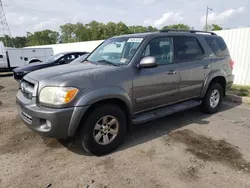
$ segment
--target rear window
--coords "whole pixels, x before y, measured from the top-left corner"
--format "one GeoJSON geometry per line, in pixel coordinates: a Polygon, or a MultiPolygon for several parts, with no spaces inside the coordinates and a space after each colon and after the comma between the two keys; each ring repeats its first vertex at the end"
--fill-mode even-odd
{"type": "Polygon", "coordinates": [[[220,37],[205,37],[205,41],[206,40],[210,47],[217,56],[229,56],[229,51],[226,44],[222,38],[220,37]]]}

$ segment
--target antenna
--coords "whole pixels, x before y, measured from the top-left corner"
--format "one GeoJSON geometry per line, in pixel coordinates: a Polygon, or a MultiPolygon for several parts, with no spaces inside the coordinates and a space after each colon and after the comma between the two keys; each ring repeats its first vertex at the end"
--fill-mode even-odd
{"type": "Polygon", "coordinates": [[[5,41],[5,45],[8,47],[12,47],[14,46],[13,43],[10,30],[8,25],[6,17],[4,11],[2,0],[0,0],[0,37],[3,37],[5,41]]]}

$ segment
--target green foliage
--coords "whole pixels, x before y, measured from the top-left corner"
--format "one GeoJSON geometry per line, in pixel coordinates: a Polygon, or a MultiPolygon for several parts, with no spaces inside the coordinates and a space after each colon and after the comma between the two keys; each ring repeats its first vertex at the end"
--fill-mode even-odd
{"type": "Polygon", "coordinates": [[[27,46],[43,45],[50,44],[54,44],[58,42],[59,37],[59,33],[55,31],[49,30],[42,30],[44,31],[39,31],[32,33],[27,33],[27,46]]]}
{"type": "Polygon", "coordinates": [[[161,29],[169,29],[184,30],[189,30],[192,28],[190,26],[183,24],[175,24],[173,25],[165,26],[161,29]]]}
{"type": "Polygon", "coordinates": [[[222,27],[216,24],[212,24],[212,31],[220,30],[224,29],[222,27]]]}
{"type": "Polygon", "coordinates": [[[233,85],[229,90],[229,93],[235,94],[239,96],[245,96],[250,97],[250,86],[233,85]]]}
{"type": "Polygon", "coordinates": [[[7,35],[3,36],[5,37],[0,37],[0,41],[2,41],[3,42],[5,46],[9,47],[13,47],[13,38],[11,38],[7,35]]]}
{"type": "MultiPolygon", "coordinates": [[[[216,24],[211,24],[213,25],[207,25],[207,31],[214,31],[220,30],[224,29],[220,26],[216,24]]],[[[204,30],[206,30],[206,26],[205,25],[204,30]]]]}
{"type": "MultiPolygon", "coordinates": [[[[65,24],[60,26],[59,31],[60,32],[49,30],[38,31],[33,33],[27,32],[26,36],[21,37],[17,37],[11,38],[7,36],[0,38],[1,42],[2,40],[6,46],[11,46],[11,41],[17,47],[21,47],[39,45],[43,45],[59,43],[65,43],[85,41],[98,40],[106,39],[114,36],[127,34],[149,32],[154,32],[158,29],[151,26],[139,26],[141,25],[128,26],[122,22],[115,23],[113,22],[109,22],[105,24],[100,22],[94,21],[89,22],[91,23],[84,24],[79,22],[74,24],[70,23],[65,24]]],[[[174,25],[165,26],[169,29],[190,29],[190,27],[186,25],[182,24],[178,24],[174,25]]]]}
{"type": "Polygon", "coordinates": [[[157,28],[155,28],[151,26],[146,27],[142,26],[129,26],[129,32],[130,34],[135,33],[151,32],[153,32],[157,31],[157,28]]]}
{"type": "Polygon", "coordinates": [[[17,37],[19,36],[13,38],[13,42],[16,48],[21,48],[26,46],[27,42],[27,37],[23,36],[24,37],[17,37]]]}

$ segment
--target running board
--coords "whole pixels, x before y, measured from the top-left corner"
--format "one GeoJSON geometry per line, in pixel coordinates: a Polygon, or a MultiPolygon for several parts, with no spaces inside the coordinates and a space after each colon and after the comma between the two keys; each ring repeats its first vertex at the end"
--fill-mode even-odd
{"type": "Polygon", "coordinates": [[[199,106],[201,103],[201,101],[199,100],[190,100],[188,101],[172,105],[166,107],[160,108],[156,110],[143,113],[135,116],[132,121],[133,124],[138,124],[153,120],[166,116],[171,114],[189,109],[195,107],[199,106]]]}

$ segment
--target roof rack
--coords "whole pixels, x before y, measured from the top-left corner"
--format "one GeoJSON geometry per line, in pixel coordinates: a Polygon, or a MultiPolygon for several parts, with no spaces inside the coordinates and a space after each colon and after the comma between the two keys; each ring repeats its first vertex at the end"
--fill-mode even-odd
{"type": "Polygon", "coordinates": [[[193,30],[182,30],[168,29],[163,29],[159,31],[162,32],[182,32],[197,33],[204,33],[214,35],[218,35],[216,33],[212,32],[205,31],[193,30]]]}

